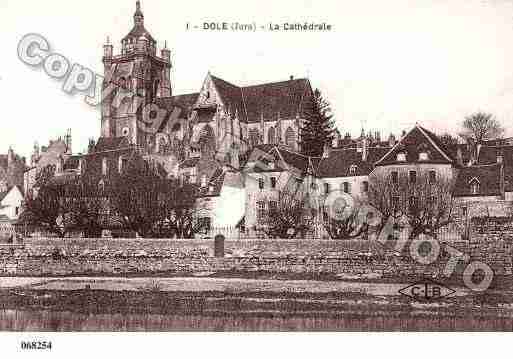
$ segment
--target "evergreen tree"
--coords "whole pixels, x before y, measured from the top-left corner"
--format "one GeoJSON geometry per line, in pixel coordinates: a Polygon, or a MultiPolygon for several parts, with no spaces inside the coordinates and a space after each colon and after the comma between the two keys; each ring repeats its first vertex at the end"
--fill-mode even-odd
{"type": "Polygon", "coordinates": [[[330,145],[334,136],[335,129],[329,102],[323,98],[321,92],[317,89],[316,89],[311,100],[307,104],[305,110],[305,122],[300,130],[301,144],[301,152],[306,155],[313,156],[321,156],[325,145],[326,144],[330,145]]]}

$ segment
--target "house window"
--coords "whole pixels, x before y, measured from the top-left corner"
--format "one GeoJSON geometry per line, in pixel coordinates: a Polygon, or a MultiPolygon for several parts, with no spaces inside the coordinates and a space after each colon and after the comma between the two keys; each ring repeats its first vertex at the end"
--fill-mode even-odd
{"type": "Polygon", "coordinates": [[[102,163],[102,174],[103,176],[107,176],[108,174],[108,160],[107,158],[103,158],[102,163]]]}
{"type": "Polygon", "coordinates": [[[277,207],[277,201],[269,201],[269,211],[272,215],[272,213],[276,213],[277,207]]]}
{"type": "Polygon", "coordinates": [[[436,183],[436,172],[434,170],[430,170],[432,171],[429,171],[429,183],[432,184],[436,183]]]}
{"type": "Polygon", "coordinates": [[[324,183],[324,190],[325,194],[329,194],[330,190],[330,186],[329,183],[324,183]]]}
{"type": "Polygon", "coordinates": [[[462,212],[463,216],[465,216],[466,218],[468,211],[468,210],[466,206],[465,206],[463,207],[462,208],[462,212]]]}
{"type": "Polygon", "coordinates": [[[263,178],[259,178],[258,183],[259,181],[259,189],[262,189],[260,190],[264,189],[264,180],[263,178]]]}
{"type": "Polygon", "coordinates": [[[202,175],[201,180],[201,187],[204,188],[207,186],[207,179],[206,175],[202,175]]]}
{"type": "Polygon", "coordinates": [[[479,192],[479,182],[477,180],[473,180],[470,184],[471,193],[474,194],[478,194],[479,192]]]}
{"type": "Polygon", "coordinates": [[[421,161],[425,161],[429,160],[429,156],[427,152],[420,152],[419,155],[419,160],[421,161]]]}
{"type": "Polygon", "coordinates": [[[19,214],[19,207],[15,207],[15,216],[18,216],[19,214]]]}
{"type": "Polygon", "coordinates": [[[392,183],[394,184],[398,184],[398,172],[394,171],[391,174],[392,183]]]}
{"type": "Polygon", "coordinates": [[[416,182],[417,176],[416,171],[410,171],[409,174],[409,183],[411,184],[415,184],[416,182]]]}
{"type": "Polygon", "coordinates": [[[274,188],[272,189],[276,188],[276,177],[272,177],[270,178],[271,184],[271,188],[274,188]]]}
{"type": "Polygon", "coordinates": [[[417,207],[417,198],[413,196],[412,195],[409,199],[409,208],[410,212],[412,212],[416,211],[417,207]]]}
{"type": "Polygon", "coordinates": [[[343,192],[348,193],[350,193],[350,183],[348,182],[343,182],[343,192]]]}
{"type": "Polygon", "coordinates": [[[265,202],[263,201],[259,201],[255,204],[257,205],[257,221],[261,222],[265,217],[265,202]]]}
{"type": "Polygon", "coordinates": [[[368,192],[369,190],[369,185],[368,181],[363,181],[363,192],[368,192]]]}
{"type": "Polygon", "coordinates": [[[399,206],[399,197],[397,196],[393,196],[392,199],[392,207],[396,210],[398,210],[399,206]]]}
{"type": "Polygon", "coordinates": [[[314,182],[312,182],[310,186],[311,189],[313,190],[317,190],[317,184],[314,182]]]}
{"type": "Polygon", "coordinates": [[[355,165],[351,165],[350,167],[350,171],[349,171],[351,175],[355,175],[357,171],[357,166],[355,165]]]}
{"type": "Polygon", "coordinates": [[[400,162],[405,162],[406,160],[406,154],[404,152],[401,152],[397,153],[397,161],[400,162]]]}

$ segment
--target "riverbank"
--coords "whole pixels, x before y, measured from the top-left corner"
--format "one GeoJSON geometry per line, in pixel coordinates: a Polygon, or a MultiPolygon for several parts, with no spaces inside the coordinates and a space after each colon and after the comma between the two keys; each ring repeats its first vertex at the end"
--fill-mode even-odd
{"type": "Polygon", "coordinates": [[[199,278],[95,278],[11,278],[0,278],[0,330],[103,331],[152,330],[161,331],[208,330],[377,330],[513,330],[513,303],[511,295],[497,292],[478,295],[457,287],[454,295],[431,302],[419,301],[397,293],[406,283],[387,284],[372,283],[262,280],[199,278]]]}

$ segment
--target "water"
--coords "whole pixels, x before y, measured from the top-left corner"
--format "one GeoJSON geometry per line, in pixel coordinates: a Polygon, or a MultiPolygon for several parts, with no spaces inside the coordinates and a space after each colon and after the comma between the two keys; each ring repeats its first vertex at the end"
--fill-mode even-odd
{"type": "Polygon", "coordinates": [[[33,310],[0,310],[0,331],[7,331],[454,331],[513,331],[513,318],[449,317],[445,316],[435,317],[415,317],[409,316],[391,317],[384,315],[355,316],[351,315],[335,317],[280,315],[246,313],[242,315],[204,315],[128,314],[88,314],[65,311],[33,310]]]}

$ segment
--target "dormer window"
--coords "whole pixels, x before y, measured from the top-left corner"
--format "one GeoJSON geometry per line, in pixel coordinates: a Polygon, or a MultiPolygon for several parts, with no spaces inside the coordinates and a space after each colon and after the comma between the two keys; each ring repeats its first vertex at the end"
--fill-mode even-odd
{"type": "Polygon", "coordinates": [[[419,160],[421,161],[425,161],[429,160],[429,156],[427,152],[425,151],[419,153],[419,160]]]}
{"type": "Polygon", "coordinates": [[[406,162],[406,153],[404,152],[401,152],[397,153],[397,162],[406,162]]]}
{"type": "Polygon", "coordinates": [[[355,175],[357,171],[357,166],[355,165],[351,165],[349,171],[349,172],[351,175],[355,175]]]}
{"type": "Polygon", "coordinates": [[[474,177],[469,183],[470,185],[470,193],[474,195],[479,194],[479,188],[480,184],[477,178],[474,177]]]}

